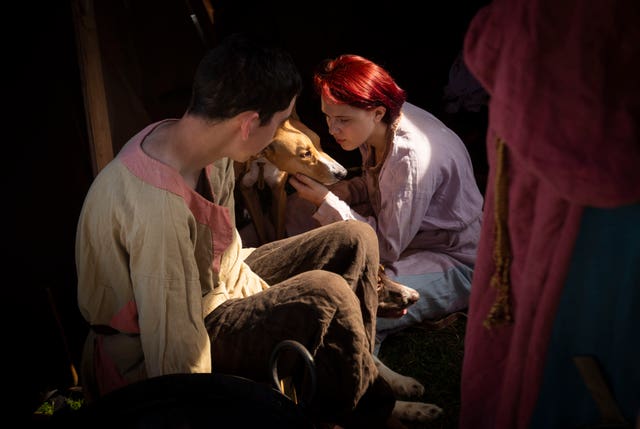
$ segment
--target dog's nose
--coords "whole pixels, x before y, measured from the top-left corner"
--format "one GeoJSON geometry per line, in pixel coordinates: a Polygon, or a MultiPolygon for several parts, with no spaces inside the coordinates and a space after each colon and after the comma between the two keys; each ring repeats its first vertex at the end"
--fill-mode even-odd
{"type": "Polygon", "coordinates": [[[339,180],[341,180],[347,177],[348,172],[345,167],[344,168],[341,164],[337,164],[335,171],[332,171],[332,174],[339,180]]]}
{"type": "Polygon", "coordinates": [[[415,289],[411,288],[406,288],[408,289],[406,298],[407,298],[408,305],[412,305],[416,303],[419,299],[419,294],[415,289]]]}

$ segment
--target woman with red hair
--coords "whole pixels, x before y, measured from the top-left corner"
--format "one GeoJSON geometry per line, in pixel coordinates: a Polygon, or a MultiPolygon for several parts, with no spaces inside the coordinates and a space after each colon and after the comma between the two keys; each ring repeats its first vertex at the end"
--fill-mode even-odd
{"type": "MultiPolygon", "coordinates": [[[[314,74],[314,86],[321,99],[321,105],[330,133],[345,151],[360,150],[362,157],[362,174],[328,188],[299,173],[289,179],[298,196],[318,207],[311,217],[321,225],[349,219],[364,221],[375,229],[379,241],[380,259],[389,277],[418,291],[422,297],[408,311],[393,318],[378,318],[377,328],[379,343],[391,333],[427,319],[435,319],[467,307],[471,280],[479,237],[483,198],[476,183],[469,153],[460,138],[432,114],[406,101],[407,95],[384,68],[365,58],[355,55],[342,55],[337,58],[323,61],[314,74]]],[[[287,206],[289,210],[299,210],[300,204],[287,206]]],[[[289,229],[289,233],[302,232],[289,229]]]]}

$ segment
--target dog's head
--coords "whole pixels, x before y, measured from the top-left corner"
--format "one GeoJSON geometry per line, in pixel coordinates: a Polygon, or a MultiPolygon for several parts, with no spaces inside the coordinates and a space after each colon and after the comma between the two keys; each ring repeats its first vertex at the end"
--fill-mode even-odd
{"type": "Polygon", "coordinates": [[[339,163],[322,150],[319,136],[297,119],[290,118],[277,130],[273,140],[261,154],[280,170],[289,174],[302,173],[326,185],[331,185],[346,177],[348,171],[339,163]]]}
{"type": "Polygon", "coordinates": [[[377,316],[385,318],[398,318],[406,314],[409,307],[418,301],[419,297],[419,293],[414,289],[396,282],[392,280],[384,274],[382,267],[379,272],[378,291],[378,301],[377,316]]]}

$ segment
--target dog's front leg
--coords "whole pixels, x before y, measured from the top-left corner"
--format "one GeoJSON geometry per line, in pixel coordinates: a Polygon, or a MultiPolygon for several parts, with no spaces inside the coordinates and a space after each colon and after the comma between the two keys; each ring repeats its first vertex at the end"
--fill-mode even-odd
{"type": "Polygon", "coordinates": [[[268,235],[263,212],[258,193],[253,185],[248,187],[241,184],[240,189],[244,204],[250,216],[261,245],[270,241],[268,235]]]}
{"type": "Polygon", "coordinates": [[[276,239],[280,239],[285,238],[285,215],[287,199],[286,186],[288,175],[286,172],[280,171],[278,176],[276,179],[274,184],[271,189],[272,191],[272,217],[274,224],[276,239]]]}
{"type": "Polygon", "coordinates": [[[380,375],[390,386],[394,394],[397,396],[405,398],[410,397],[419,397],[423,395],[425,388],[420,382],[413,378],[399,374],[388,367],[377,357],[373,356],[375,363],[380,375]]]}
{"type": "MultiPolygon", "coordinates": [[[[427,422],[435,419],[443,413],[443,410],[435,404],[400,400],[396,400],[389,422],[398,421],[427,422]]],[[[424,395],[424,386],[414,378],[401,375],[388,367],[374,355],[373,357],[380,376],[388,383],[392,391],[396,397],[415,397],[424,395]]],[[[390,427],[401,427],[403,426],[387,424],[390,427]]]]}
{"type": "Polygon", "coordinates": [[[392,411],[391,416],[400,420],[416,422],[426,422],[434,420],[444,412],[441,408],[434,404],[419,402],[397,401],[392,411]]]}

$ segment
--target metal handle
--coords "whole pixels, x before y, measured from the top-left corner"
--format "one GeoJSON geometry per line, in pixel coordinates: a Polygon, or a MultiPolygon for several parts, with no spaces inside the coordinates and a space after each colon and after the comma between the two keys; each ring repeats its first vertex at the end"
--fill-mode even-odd
{"type": "Polygon", "coordinates": [[[272,380],[277,389],[282,391],[280,388],[280,379],[278,375],[278,360],[282,351],[286,349],[291,349],[298,353],[303,359],[310,378],[310,390],[306,402],[307,404],[311,402],[315,393],[317,380],[316,379],[316,370],[314,360],[312,356],[305,346],[294,340],[284,340],[277,344],[270,357],[270,365],[272,373],[272,380]]]}

